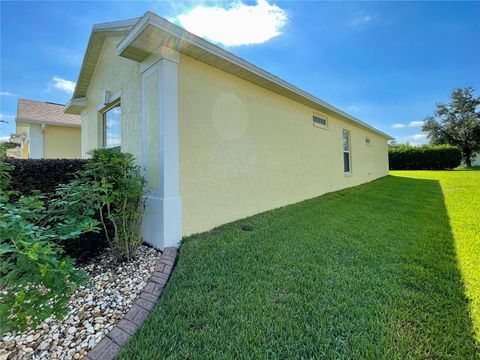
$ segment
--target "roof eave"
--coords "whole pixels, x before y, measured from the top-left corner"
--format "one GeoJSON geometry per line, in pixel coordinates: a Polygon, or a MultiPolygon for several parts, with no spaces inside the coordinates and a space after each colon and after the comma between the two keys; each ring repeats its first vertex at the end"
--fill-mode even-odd
{"type": "Polygon", "coordinates": [[[151,12],[147,12],[131,29],[128,34],[117,46],[117,53],[123,57],[140,62],[148,57],[162,45],[173,49],[246,80],[321,111],[325,111],[339,115],[344,119],[368,129],[389,140],[394,139],[389,135],[383,132],[349,114],[266,71],[231,53],[187,31],[151,12]]]}
{"type": "MultiPolygon", "coordinates": [[[[91,77],[92,74],[86,74],[89,65],[94,68],[102,47],[105,37],[109,35],[126,35],[133,26],[140,18],[126,20],[96,24],[92,28],[92,29],[85,54],[72,97],[69,103],[74,99],[83,98],[86,94],[91,77]]],[[[65,109],[65,113],[70,113],[77,114],[78,109],[71,108],[68,103],[65,109]]]]}
{"type": "Polygon", "coordinates": [[[64,108],[64,113],[69,114],[80,115],[83,109],[85,109],[86,105],[87,105],[85,97],[81,98],[73,98],[68,101],[64,108]]]}
{"type": "Polygon", "coordinates": [[[26,118],[17,118],[19,117],[15,118],[16,123],[27,124],[42,124],[54,126],[71,127],[81,127],[81,123],[75,124],[76,123],[71,123],[56,121],[45,120],[41,120],[26,118]]]}
{"type": "Polygon", "coordinates": [[[141,62],[162,45],[173,49],[230,73],[241,78],[299,102],[318,110],[336,114],[346,120],[361,126],[389,140],[393,140],[394,138],[349,114],[260,68],[213,44],[187,31],[151,12],[147,12],[140,18],[128,20],[97,24],[93,26],[86,52],[79,75],[73,96],[65,108],[65,113],[80,114],[84,107],[75,104],[75,100],[84,98],[105,37],[109,35],[125,35],[124,39],[117,45],[117,52],[120,56],[141,62]],[[142,45],[136,42],[147,29],[154,32],[148,41],[142,45]],[[205,55],[213,57],[216,62],[210,61],[205,55]],[[233,65],[234,70],[224,68],[233,65]],[[91,65],[90,71],[85,70],[91,65]]]}

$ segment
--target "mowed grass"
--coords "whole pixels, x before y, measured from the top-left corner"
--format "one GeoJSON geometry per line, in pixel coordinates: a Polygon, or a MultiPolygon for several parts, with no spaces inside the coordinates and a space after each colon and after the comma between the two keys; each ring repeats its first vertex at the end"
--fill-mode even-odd
{"type": "Polygon", "coordinates": [[[439,181],[442,189],[453,235],[458,264],[464,283],[466,294],[470,301],[469,307],[476,337],[477,344],[480,344],[480,167],[470,168],[460,168],[455,171],[398,171],[392,172],[393,175],[421,179],[430,179],[439,181]]]}
{"type": "Polygon", "coordinates": [[[169,283],[151,315],[118,357],[124,359],[188,358],[193,359],[333,358],[348,359],[409,359],[479,358],[480,348],[475,341],[474,324],[479,324],[479,225],[478,220],[480,172],[468,171],[445,172],[399,172],[371,183],[326,195],[219,227],[209,232],[188,237],[183,241],[178,262],[169,283]],[[253,231],[241,231],[244,224],[251,225],[253,231]]]}

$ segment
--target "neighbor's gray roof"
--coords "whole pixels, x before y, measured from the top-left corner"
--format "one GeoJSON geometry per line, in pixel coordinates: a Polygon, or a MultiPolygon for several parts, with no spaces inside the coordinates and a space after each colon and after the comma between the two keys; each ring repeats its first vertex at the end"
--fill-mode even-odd
{"type": "Polygon", "coordinates": [[[64,104],[59,104],[19,98],[18,101],[16,121],[34,122],[54,124],[70,126],[81,126],[81,120],[79,115],[69,114],[64,113],[64,104]]]}
{"type": "Polygon", "coordinates": [[[80,111],[74,105],[72,100],[84,98],[103,44],[105,37],[112,34],[124,36],[123,40],[117,46],[117,55],[136,61],[142,61],[162,45],[170,48],[264,88],[308,106],[313,109],[331,114],[370,130],[388,139],[392,139],[392,137],[336,107],[322,100],[229,52],[195,35],[151,12],[147,12],[141,18],[94,25],[73,97],[66,110],[72,103],[71,112],[80,111]]]}

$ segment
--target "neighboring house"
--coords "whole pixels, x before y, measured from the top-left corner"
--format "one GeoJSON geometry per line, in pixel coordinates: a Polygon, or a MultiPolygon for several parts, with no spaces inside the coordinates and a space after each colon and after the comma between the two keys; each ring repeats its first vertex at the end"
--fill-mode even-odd
{"type": "Polygon", "coordinates": [[[81,158],[81,116],[64,113],[64,105],[19,98],[18,102],[16,118],[16,134],[13,141],[19,143],[19,147],[9,152],[9,155],[20,158],[42,159],[65,158],[81,158]]]}
{"type": "Polygon", "coordinates": [[[135,155],[146,171],[149,193],[143,227],[145,240],[160,248],[177,245],[182,236],[205,231],[227,222],[373,180],[388,174],[387,142],[391,137],[327,103],[220,48],[180,28],[155,14],[148,12],[142,18],[94,25],[73,97],[64,110],[71,114],[82,114],[82,155],[86,156],[88,150],[100,147],[118,147],[135,155]]]}

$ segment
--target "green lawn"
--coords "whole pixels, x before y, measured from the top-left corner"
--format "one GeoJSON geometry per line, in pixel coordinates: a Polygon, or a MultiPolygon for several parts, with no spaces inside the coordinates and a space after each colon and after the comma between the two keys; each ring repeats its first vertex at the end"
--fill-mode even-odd
{"type": "Polygon", "coordinates": [[[196,359],[219,358],[269,358],[414,359],[477,358],[480,352],[480,224],[478,211],[480,207],[480,171],[404,171],[368,184],[330,194],[219,227],[209,232],[189,237],[182,244],[179,260],[166,289],[150,317],[119,356],[123,359],[189,358],[196,359]],[[242,224],[252,225],[253,231],[241,231],[242,224]]]}

